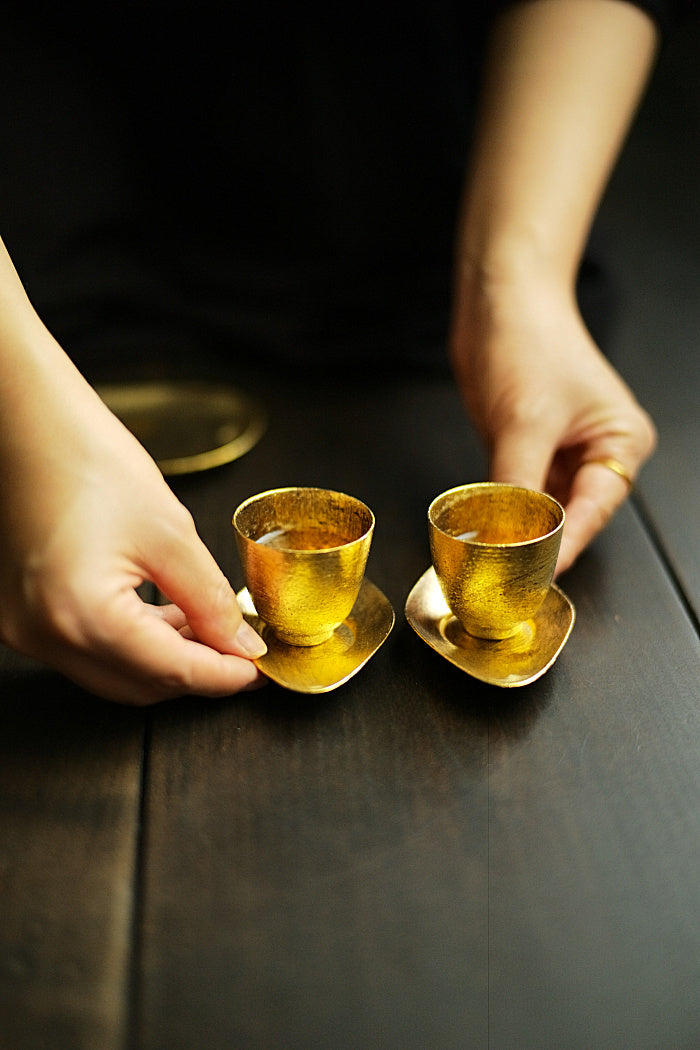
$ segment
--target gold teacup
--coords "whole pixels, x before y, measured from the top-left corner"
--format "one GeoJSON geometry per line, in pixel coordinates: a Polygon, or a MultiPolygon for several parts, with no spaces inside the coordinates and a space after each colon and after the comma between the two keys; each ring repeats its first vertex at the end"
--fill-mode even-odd
{"type": "Polygon", "coordinates": [[[461,486],[442,493],[431,504],[428,511],[430,544],[434,569],[447,605],[466,631],[477,638],[497,640],[513,637],[525,622],[533,617],[544,600],[552,581],[562,536],[565,515],[562,506],[549,495],[514,485],[486,482],[461,486]]]}
{"type": "Polygon", "coordinates": [[[239,506],[233,515],[233,525],[247,587],[257,613],[282,642],[299,646],[314,646],[327,640],[351,612],[362,583],[374,527],[374,515],[366,505],[354,497],[330,490],[305,487],[291,487],[272,490],[250,497],[239,506]]]}

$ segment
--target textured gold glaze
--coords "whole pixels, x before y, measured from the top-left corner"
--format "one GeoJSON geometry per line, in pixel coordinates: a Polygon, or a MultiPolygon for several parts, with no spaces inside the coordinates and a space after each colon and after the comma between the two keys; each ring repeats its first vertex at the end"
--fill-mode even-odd
{"type": "Polygon", "coordinates": [[[362,582],[374,527],[374,516],[366,505],[353,497],[332,490],[299,487],[275,489],[249,498],[237,508],[233,517],[233,525],[247,587],[258,615],[283,642],[298,646],[313,646],[327,641],[352,610],[362,582]]]}
{"type": "Polygon", "coordinates": [[[507,484],[487,482],[461,486],[439,495],[428,508],[429,534],[433,566],[447,605],[469,634],[478,638],[496,640],[513,637],[525,622],[533,617],[546,597],[553,578],[564,525],[564,510],[558,502],[546,494],[507,484]]]}
{"type": "Polygon", "coordinates": [[[336,689],[358,673],[388,637],[394,624],[394,613],[388,598],[365,576],[353,609],[328,640],[317,645],[301,647],[282,643],[270,628],[259,618],[246,587],[237,596],[245,618],[263,638],[268,646],[267,654],[255,660],[257,667],[268,677],[282,687],[302,693],[324,693],[336,689]]]}
{"type": "Polygon", "coordinates": [[[575,619],[575,610],[569,599],[555,584],[551,585],[543,602],[532,619],[525,621],[514,635],[505,640],[489,640],[478,638],[466,632],[447,605],[432,567],[417,582],[408,596],[405,608],[406,618],[418,635],[445,659],[471,676],[491,685],[508,688],[528,685],[543,675],[553,664],[561,652],[572,630],[575,619]]]}

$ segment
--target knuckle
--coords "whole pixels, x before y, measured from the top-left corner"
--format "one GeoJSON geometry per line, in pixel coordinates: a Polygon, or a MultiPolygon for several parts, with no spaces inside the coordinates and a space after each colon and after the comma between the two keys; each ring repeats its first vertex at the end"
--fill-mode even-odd
{"type": "Polygon", "coordinates": [[[190,626],[196,637],[205,639],[216,646],[221,629],[228,635],[235,630],[242,617],[233,591],[226,577],[217,569],[213,578],[208,580],[202,591],[202,601],[198,608],[190,611],[188,618],[190,626]]]}
{"type": "Polygon", "coordinates": [[[99,632],[95,628],[103,621],[99,607],[91,610],[86,609],[82,590],[71,581],[58,587],[52,586],[50,582],[39,584],[34,590],[34,608],[37,624],[43,635],[75,650],[84,650],[97,641],[99,632]]]}
{"type": "Polygon", "coordinates": [[[184,544],[190,544],[197,535],[196,525],[192,514],[182,503],[176,501],[169,509],[168,518],[163,524],[163,528],[166,538],[177,545],[184,544]]]}
{"type": "Polygon", "coordinates": [[[658,432],[655,424],[649,413],[641,405],[636,404],[634,414],[629,421],[627,427],[619,436],[624,439],[623,443],[628,447],[623,450],[639,462],[643,462],[653,454],[658,442],[658,432]]]}
{"type": "Polygon", "coordinates": [[[107,651],[126,622],[113,614],[114,599],[104,585],[104,577],[99,579],[92,562],[74,566],[67,570],[62,561],[49,560],[27,572],[24,577],[22,603],[25,634],[33,643],[35,648],[44,644],[52,648],[58,647],[83,653],[107,651]]]}
{"type": "Polygon", "coordinates": [[[85,652],[88,647],[87,637],[80,617],[67,602],[52,602],[45,604],[39,601],[31,607],[23,609],[20,614],[4,618],[0,624],[0,640],[10,648],[24,655],[54,665],[58,654],[64,654],[85,652]]]}
{"type": "Polygon", "coordinates": [[[594,509],[592,516],[592,522],[594,530],[594,534],[603,531],[610,522],[614,515],[617,507],[606,504],[597,504],[594,509]]]}
{"type": "Polygon", "coordinates": [[[506,401],[496,402],[494,406],[494,417],[503,428],[508,428],[511,432],[526,434],[541,431],[549,426],[551,415],[550,407],[547,401],[546,391],[530,392],[531,396],[513,398],[506,401]]]}
{"type": "Polygon", "coordinates": [[[657,447],[659,438],[657,429],[651,417],[645,412],[643,412],[642,441],[642,454],[645,459],[651,456],[657,447]]]}
{"type": "Polygon", "coordinates": [[[170,669],[167,674],[163,675],[158,684],[156,692],[156,701],[163,699],[171,699],[196,693],[194,678],[190,668],[186,666],[182,666],[176,669],[170,669]]]}
{"type": "Polygon", "coordinates": [[[223,574],[219,573],[213,584],[210,599],[210,610],[215,619],[217,616],[226,617],[230,616],[232,609],[237,611],[237,605],[234,600],[234,596],[229,582],[223,574]]]}

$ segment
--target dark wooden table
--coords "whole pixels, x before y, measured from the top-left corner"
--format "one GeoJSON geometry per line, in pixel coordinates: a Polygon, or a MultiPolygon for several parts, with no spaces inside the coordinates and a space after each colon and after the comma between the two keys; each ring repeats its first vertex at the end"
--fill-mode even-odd
{"type": "Polygon", "coordinates": [[[390,597],[398,618],[391,638],[359,675],[337,691],[314,699],[269,686],[260,692],[215,702],[191,698],[143,712],[106,705],[8,651],[0,654],[0,1041],[3,1050],[343,1048],[558,1048],[696,1048],[700,1040],[700,649],[697,628],[699,593],[682,589],[635,499],[562,583],[578,609],[577,625],[559,661],[544,678],[521,690],[484,687],[444,662],[417,637],[402,616],[406,594],[428,562],[425,510],[431,497],[453,484],[483,477],[483,459],[449,379],[418,377],[353,383],[300,379],[276,390],[259,380],[270,414],[269,432],[254,450],[233,465],[178,481],[177,492],[194,512],[203,537],[237,585],[241,580],[229,522],[234,505],[254,491],[286,483],[338,486],[368,501],[378,517],[368,574],[390,597]]]}

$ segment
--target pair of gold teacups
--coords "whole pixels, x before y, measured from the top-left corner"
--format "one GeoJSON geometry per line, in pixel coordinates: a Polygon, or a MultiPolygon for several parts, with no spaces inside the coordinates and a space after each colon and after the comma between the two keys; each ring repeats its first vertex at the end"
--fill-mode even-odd
{"type": "MultiPolygon", "coordinates": [[[[272,490],[249,498],[235,510],[233,525],[247,587],[258,615],[284,644],[312,647],[327,641],[350,614],[362,584],[375,523],[373,512],[362,501],[343,493],[317,488],[294,487],[272,490]]],[[[496,640],[513,637],[541,606],[552,583],[564,525],[564,510],[554,498],[541,492],[506,484],[483,482],[453,488],[436,497],[428,508],[429,541],[434,570],[446,603],[463,628],[474,638],[496,640]]]]}

